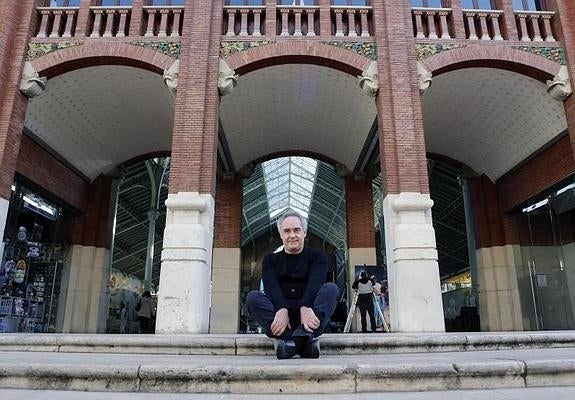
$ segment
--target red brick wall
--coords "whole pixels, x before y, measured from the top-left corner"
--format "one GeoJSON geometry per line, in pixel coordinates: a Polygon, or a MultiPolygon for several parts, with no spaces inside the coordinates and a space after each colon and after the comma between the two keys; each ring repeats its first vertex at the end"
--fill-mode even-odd
{"type": "Polygon", "coordinates": [[[380,87],[376,102],[378,115],[380,154],[385,194],[405,192],[429,193],[426,158],[420,99],[416,68],[415,45],[412,32],[412,20],[409,1],[395,2],[380,0],[373,0],[375,35],[377,43],[377,59],[380,87]]]}
{"type": "Polygon", "coordinates": [[[217,85],[219,66],[219,46],[222,26],[223,0],[197,0],[191,8],[186,9],[184,15],[182,45],[181,51],[172,145],[172,160],[169,193],[186,192],[215,193],[215,178],[217,143],[217,123],[219,100],[217,85]]]}
{"type": "Polygon", "coordinates": [[[32,9],[37,1],[31,0],[9,1],[2,1],[2,30],[0,36],[0,198],[9,199],[15,171],[20,142],[20,137],[23,127],[27,104],[27,98],[19,92],[20,77],[23,66],[27,42],[32,34],[32,27],[35,26],[36,15],[32,9]]]}
{"type": "Polygon", "coordinates": [[[241,244],[242,206],[242,193],[243,195],[242,179],[238,177],[230,178],[226,178],[218,177],[216,185],[215,210],[214,243],[214,248],[239,248],[241,244]]]}
{"type": "Polygon", "coordinates": [[[476,243],[476,248],[486,248],[494,246],[500,246],[506,244],[501,211],[500,211],[496,186],[487,176],[483,175],[482,176],[471,180],[472,195],[474,208],[476,243]]]}
{"type": "Polygon", "coordinates": [[[539,193],[549,188],[553,185],[560,182],[574,173],[575,173],[575,163],[569,137],[570,136],[566,136],[541,153],[531,159],[515,171],[499,180],[497,184],[501,205],[501,209],[505,212],[520,205],[539,193]]]}
{"type": "Polygon", "coordinates": [[[70,206],[79,211],[85,211],[89,184],[82,179],[72,171],[58,161],[38,145],[30,138],[24,134],[21,141],[16,168],[17,172],[62,200],[70,206]]]}
{"type": "Polygon", "coordinates": [[[371,248],[375,247],[375,238],[373,208],[373,196],[371,179],[364,177],[358,177],[350,176],[345,179],[346,185],[346,201],[348,248],[371,248]]]}
{"type": "Polygon", "coordinates": [[[113,190],[115,187],[112,177],[100,175],[89,187],[87,204],[85,213],[76,217],[74,222],[72,240],[72,244],[77,244],[87,246],[93,246],[101,248],[109,248],[111,243],[112,226],[113,222],[112,213],[113,190]]]}

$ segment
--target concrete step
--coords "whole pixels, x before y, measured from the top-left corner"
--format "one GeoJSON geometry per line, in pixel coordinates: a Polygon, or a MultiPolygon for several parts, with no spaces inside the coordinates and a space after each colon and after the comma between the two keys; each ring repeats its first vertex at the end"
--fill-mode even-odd
{"type": "MultiPolygon", "coordinates": [[[[76,352],[99,353],[209,355],[273,355],[272,341],[263,335],[139,335],[81,334],[1,334],[0,351],[76,352]]],[[[575,347],[575,331],[539,332],[463,333],[419,334],[372,333],[368,334],[326,334],[321,337],[322,355],[345,355],[407,353],[451,352],[520,349],[567,348],[575,347]]]]}
{"type": "MultiPolygon", "coordinates": [[[[200,336],[188,346],[194,352],[201,350],[203,354],[178,354],[168,340],[181,341],[185,336],[142,336],[145,340],[155,343],[157,347],[139,345],[125,346],[136,337],[122,337],[125,349],[145,349],[138,353],[127,354],[118,352],[114,344],[100,342],[101,337],[90,335],[59,335],[62,342],[84,339],[78,346],[53,344],[51,352],[36,351],[40,345],[30,345],[30,341],[42,342],[43,337],[21,335],[21,340],[27,339],[29,346],[22,351],[0,349],[0,388],[104,392],[147,393],[226,393],[241,394],[366,393],[370,392],[470,390],[571,386],[575,394],[575,348],[572,342],[565,342],[566,346],[559,347],[559,333],[552,335],[557,341],[542,341],[543,334],[531,335],[532,339],[514,340],[509,336],[501,335],[499,345],[494,344],[494,335],[467,335],[475,338],[484,337],[484,347],[507,346],[504,350],[480,350],[468,343],[459,347],[461,351],[438,351],[434,345],[429,352],[383,352],[384,345],[377,343],[393,336],[379,335],[335,335],[322,339],[322,344],[332,343],[331,355],[326,350],[320,359],[313,360],[296,358],[289,360],[277,360],[272,356],[257,355],[231,356],[238,354],[247,354],[247,349],[265,349],[266,354],[272,351],[268,340],[257,346],[240,345],[241,339],[259,341],[266,338],[233,336],[219,338],[233,341],[236,350],[226,341],[226,345],[215,345],[217,337],[200,336]],[[355,343],[356,354],[336,354],[343,349],[341,340],[355,343]],[[91,352],[74,352],[74,348],[96,350],[91,352]],[[218,355],[210,355],[205,352],[215,348],[218,355]],[[172,354],[160,353],[159,349],[172,351],[172,354]],[[370,353],[372,341],[376,343],[370,353]],[[160,339],[167,341],[160,346],[160,339]]],[[[419,343],[418,349],[425,350],[425,343],[439,343],[439,338],[447,339],[453,335],[397,335],[410,339],[409,343],[419,343]]]]}

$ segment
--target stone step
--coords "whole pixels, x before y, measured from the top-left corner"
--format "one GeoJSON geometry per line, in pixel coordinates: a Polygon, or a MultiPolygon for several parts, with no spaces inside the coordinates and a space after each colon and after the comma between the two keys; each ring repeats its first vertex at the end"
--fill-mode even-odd
{"type": "MultiPolygon", "coordinates": [[[[201,355],[273,355],[273,345],[271,340],[263,335],[130,335],[92,334],[1,334],[0,351],[78,352],[95,353],[129,353],[201,355]]],[[[539,332],[466,333],[408,334],[387,333],[363,334],[326,334],[321,337],[322,354],[331,355],[383,354],[398,353],[449,352],[516,349],[561,348],[575,347],[575,331],[539,332]]]]}
{"type": "Polygon", "coordinates": [[[162,393],[234,393],[238,394],[293,393],[364,393],[373,392],[471,390],[536,387],[575,386],[575,347],[563,348],[521,349],[512,350],[373,354],[345,355],[324,355],[319,359],[303,359],[277,360],[273,357],[255,356],[151,354],[124,354],[20,351],[0,352],[0,389],[72,390],[81,391],[162,393]]]}

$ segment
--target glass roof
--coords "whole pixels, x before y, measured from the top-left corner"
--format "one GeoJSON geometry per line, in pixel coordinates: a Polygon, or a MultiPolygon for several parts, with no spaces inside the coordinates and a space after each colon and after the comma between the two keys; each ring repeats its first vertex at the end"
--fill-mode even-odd
{"type": "Polygon", "coordinates": [[[309,158],[301,157],[285,157],[268,161],[263,163],[263,171],[269,210],[270,219],[274,218],[288,208],[291,208],[299,212],[307,218],[309,213],[310,205],[313,194],[317,168],[317,161],[309,158]]]}

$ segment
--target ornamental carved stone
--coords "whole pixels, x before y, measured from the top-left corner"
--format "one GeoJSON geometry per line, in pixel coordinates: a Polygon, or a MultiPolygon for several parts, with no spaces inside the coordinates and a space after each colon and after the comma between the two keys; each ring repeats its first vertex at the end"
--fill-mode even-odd
{"type": "Polygon", "coordinates": [[[559,71],[557,75],[551,80],[547,80],[547,91],[552,98],[559,101],[563,101],[572,94],[572,88],[570,83],[569,74],[566,66],[562,66],[559,71]]]}
{"type": "Polygon", "coordinates": [[[19,89],[25,96],[29,98],[33,98],[41,94],[45,90],[47,78],[43,77],[40,77],[38,73],[30,62],[25,62],[20,85],[19,89]]]}
{"type": "Polygon", "coordinates": [[[421,62],[417,62],[417,70],[418,82],[420,93],[421,94],[422,94],[431,86],[432,82],[432,73],[428,71],[425,67],[421,62]]]}
{"type": "Polygon", "coordinates": [[[367,68],[363,71],[361,76],[358,76],[359,82],[359,86],[363,91],[366,94],[371,97],[376,97],[379,89],[377,65],[376,61],[372,61],[367,68]]]}
{"type": "Polygon", "coordinates": [[[163,76],[164,82],[170,91],[174,94],[177,92],[178,79],[179,69],[179,60],[176,60],[170,67],[168,70],[165,70],[163,76]]]}
{"type": "Polygon", "coordinates": [[[218,89],[220,94],[222,97],[231,93],[237,84],[237,82],[239,75],[235,74],[235,71],[231,69],[225,61],[220,57],[219,66],[218,89]]]}

